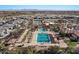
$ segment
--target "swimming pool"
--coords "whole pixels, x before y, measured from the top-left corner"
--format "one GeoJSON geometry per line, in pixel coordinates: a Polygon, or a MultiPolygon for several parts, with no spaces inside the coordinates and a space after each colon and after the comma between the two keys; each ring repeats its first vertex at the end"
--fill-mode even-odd
{"type": "Polygon", "coordinates": [[[41,32],[44,31],[48,31],[44,28],[40,28],[40,29],[37,30],[41,32]]]}
{"type": "Polygon", "coordinates": [[[38,33],[37,38],[37,42],[42,43],[50,43],[51,42],[50,35],[45,33],[38,33]]]}

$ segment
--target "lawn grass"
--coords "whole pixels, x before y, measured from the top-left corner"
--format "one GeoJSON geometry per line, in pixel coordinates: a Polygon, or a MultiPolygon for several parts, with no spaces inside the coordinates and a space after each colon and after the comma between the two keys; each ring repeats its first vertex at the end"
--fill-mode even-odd
{"type": "Polygon", "coordinates": [[[76,46],[77,42],[71,41],[69,40],[66,42],[69,47],[70,48],[74,48],[76,46]]]}

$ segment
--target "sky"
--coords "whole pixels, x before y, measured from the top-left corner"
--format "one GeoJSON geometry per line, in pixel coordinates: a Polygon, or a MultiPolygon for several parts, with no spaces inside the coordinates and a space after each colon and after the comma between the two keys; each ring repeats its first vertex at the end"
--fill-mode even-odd
{"type": "Polygon", "coordinates": [[[79,10],[79,5],[0,5],[0,10],[14,10],[27,9],[32,9],[45,10],[79,10]]]}

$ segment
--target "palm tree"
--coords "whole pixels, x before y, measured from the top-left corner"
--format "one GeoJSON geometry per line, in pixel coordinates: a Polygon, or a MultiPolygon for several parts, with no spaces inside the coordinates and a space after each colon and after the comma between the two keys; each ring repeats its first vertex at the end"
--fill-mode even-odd
{"type": "Polygon", "coordinates": [[[0,51],[3,55],[4,54],[7,52],[8,52],[8,48],[3,44],[0,44],[0,51]]]}
{"type": "Polygon", "coordinates": [[[9,51],[9,54],[32,54],[36,52],[34,51],[36,51],[34,47],[28,46],[30,47],[15,47],[14,50],[9,51]]]}
{"type": "Polygon", "coordinates": [[[53,48],[52,46],[48,48],[48,53],[54,54],[58,53],[59,49],[60,48],[56,46],[54,47],[53,48]]]}

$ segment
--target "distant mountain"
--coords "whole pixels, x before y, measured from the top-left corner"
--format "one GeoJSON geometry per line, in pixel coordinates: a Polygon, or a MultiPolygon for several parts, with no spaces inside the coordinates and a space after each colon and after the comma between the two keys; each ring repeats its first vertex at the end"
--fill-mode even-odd
{"type": "Polygon", "coordinates": [[[37,9],[17,9],[17,11],[79,11],[79,10],[49,10],[43,9],[45,10],[37,9]]]}
{"type": "Polygon", "coordinates": [[[16,9],[18,10],[12,9],[8,9],[10,10],[0,10],[0,16],[4,16],[9,15],[7,16],[14,15],[18,15],[22,14],[20,15],[27,14],[38,14],[36,13],[45,14],[60,14],[58,15],[62,14],[66,14],[70,15],[68,14],[73,15],[79,15],[79,11],[70,10],[72,11],[68,10],[70,11],[66,10],[44,10],[32,9],[16,9]]]}
{"type": "Polygon", "coordinates": [[[9,9],[7,10],[0,10],[1,11],[39,11],[36,9],[9,9]]]}

